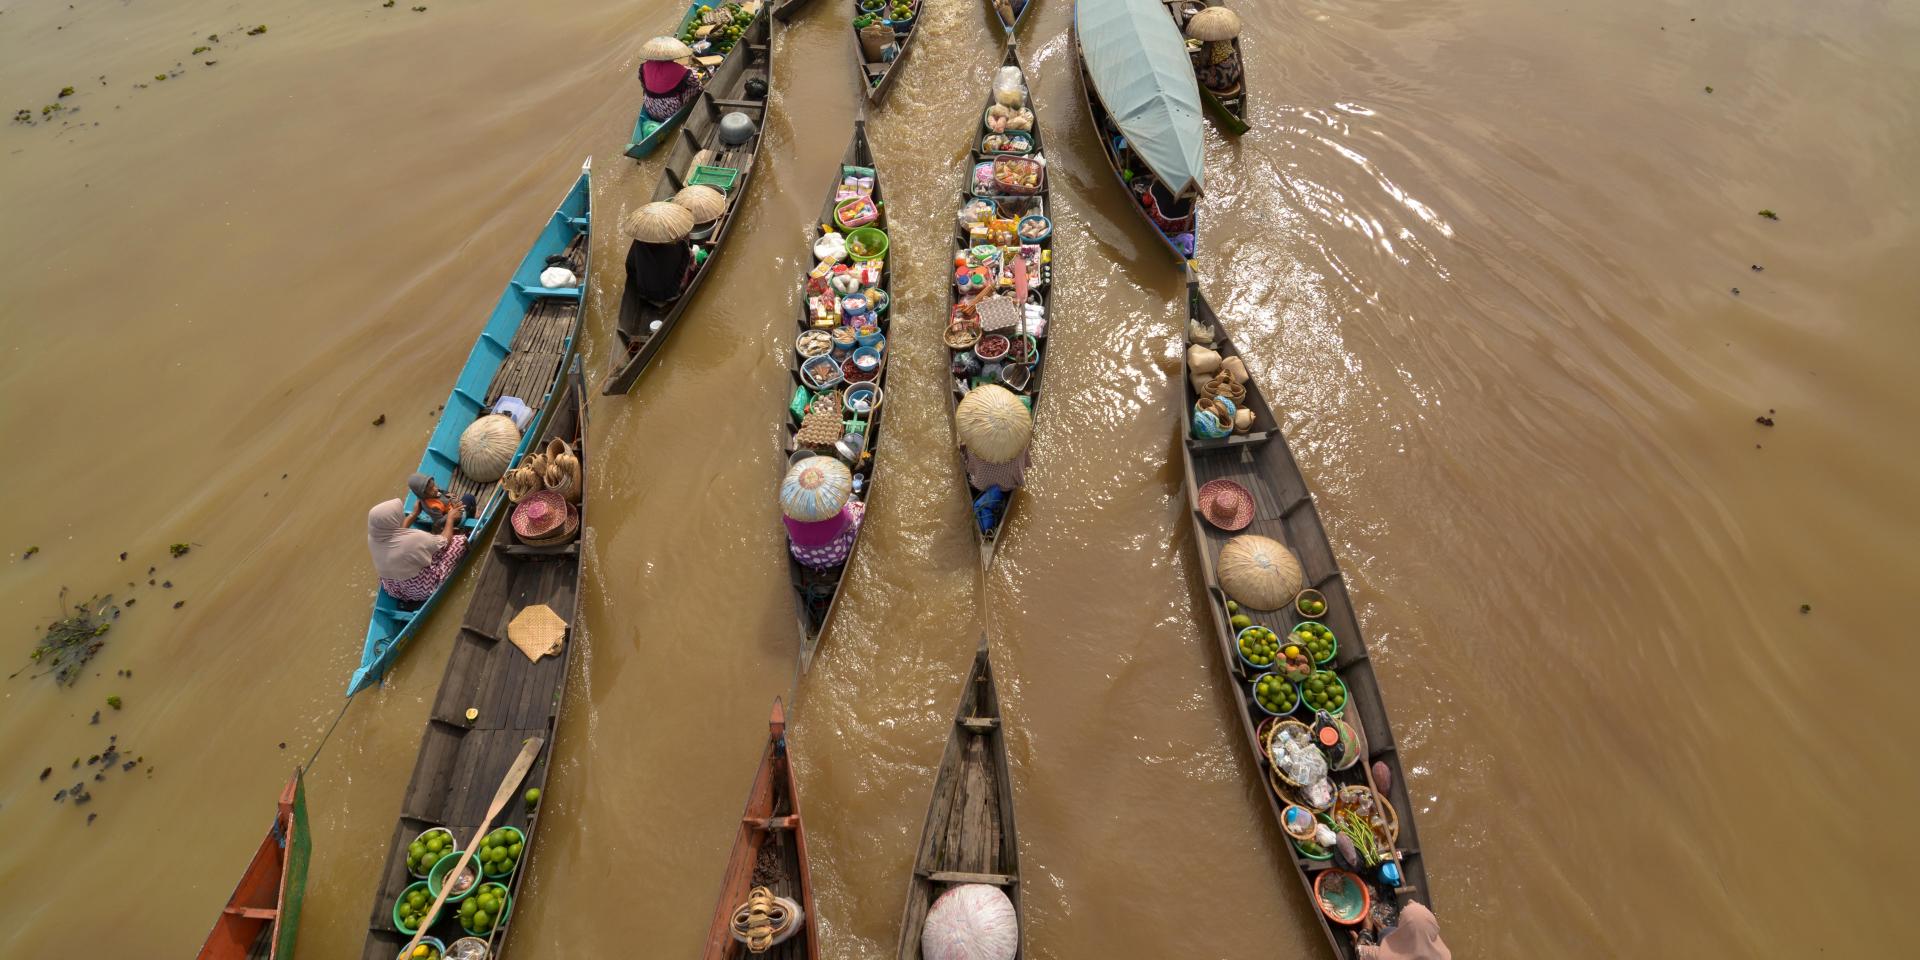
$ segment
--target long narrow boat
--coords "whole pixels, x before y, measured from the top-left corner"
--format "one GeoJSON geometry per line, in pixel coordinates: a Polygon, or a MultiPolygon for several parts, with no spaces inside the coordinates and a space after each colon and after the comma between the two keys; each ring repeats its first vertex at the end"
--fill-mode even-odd
{"type": "Polygon", "coordinates": [[[1006,756],[1004,721],[990,664],[987,640],[983,633],[960,696],[949,738],[936,779],[908,890],[898,949],[899,960],[922,960],[922,936],[930,909],[940,896],[961,885],[982,884],[999,888],[1008,898],[1021,925],[1021,945],[1013,960],[1024,958],[1024,915],[1011,779],[1006,756]]]}
{"type": "Polygon", "coordinates": [[[1038,0],[988,0],[988,5],[1008,37],[1015,33],[1021,21],[1038,0]]]}
{"type": "MultiPolygon", "coordinates": [[[[662,143],[697,104],[697,99],[687,103],[666,121],[656,121],[648,117],[643,110],[638,114],[631,138],[624,151],[626,156],[639,160],[649,155],[662,143]]],[[[704,26],[703,19],[710,11],[724,10],[733,4],[716,5],[709,0],[693,0],[673,34],[683,41],[691,43],[701,38],[693,35],[704,26]]],[[[711,81],[724,66],[726,59],[745,55],[740,44],[734,43],[720,53],[696,58],[693,68],[695,76],[704,85],[711,81]]],[[[750,14],[757,13],[762,5],[761,0],[749,0],[738,6],[750,14]]]]}
{"type": "Polygon", "coordinates": [[[1204,133],[1198,87],[1183,37],[1160,7],[1160,0],[1077,0],[1071,33],[1087,108],[1107,161],[1135,207],[1177,262],[1194,257],[1199,229],[1197,203],[1204,190],[1204,133]]]}
{"type": "Polygon", "coordinates": [[[787,960],[818,960],[816,914],[799,796],[787,750],[783,705],[776,699],[770,715],[768,740],[744,806],[703,954],[703,960],[740,960],[748,956],[787,960]],[[774,937],[792,929],[784,939],[755,951],[743,937],[774,937]],[[771,898],[788,901],[799,908],[799,916],[792,915],[790,906],[754,899],[756,888],[765,888],[771,898]]]}
{"type": "Polygon", "coordinates": [[[728,206],[706,237],[695,241],[697,259],[678,296],[667,302],[645,301],[623,282],[611,370],[602,387],[606,395],[629,391],[681,320],[733,231],[741,200],[747,190],[764,131],[767,104],[764,96],[750,97],[749,84],[759,91],[771,90],[773,66],[769,16],[763,8],[736,43],[735,52],[745,51],[745,56],[728,56],[699,97],[691,115],[682,127],[650,200],[668,201],[687,185],[704,184],[724,193],[728,206]],[[754,125],[754,134],[741,145],[729,146],[720,140],[721,117],[735,112],[745,115],[754,125]]]}
{"type": "MultiPolygon", "coordinates": [[[[850,326],[828,274],[817,267],[804,275],[796,338],[788,351],[792,398],[785,418],[786,449],[791,457],[806,449],[818,455],[833,456],[835,438],[810,443],[799,439],[804,416],[816,399],[856,421],[863,418],[859,411],[847,411],[843,400],[845,384],[817,391],[802,375],[801,339],[810,337],[817,341],[837,327],[850,326]]],[[[802,672],[806,670],[821,638],[831,622],[845,571],[859,545],[858,531],[845,563],[820,571],[800,563],[789,550],[790,581],[795,592],[796,618],[801,640],[802,672]]],[[[866,225],[885,231],[888,225],[882,182],[877,171],[862,118],[855,120],[854,131],[823,206],[816,237],[848,231],[836,218],[836,208],[842,200],[854,200],[863,188],[861,180],[872,179],[870,199],[879,218],[866,225]]],[[[874,303],[873,290],[888,299],[892,262],[897,252],[890,249],[881,263],[877,283],[860,285],[860,297],[879,310],[872,321],[882,340],[881,362],[872,379],[882,401],[864,414],[864,454],[852,468],[857,480],[852,497],[864,503],[871,494],[885,397],[888,352],[883,348],[891,328],[886,307],[874,303]]]]}
{"type": "MultiPolygon", "coordinates": [[[[521,787],[543,788],[554,756],[557,721],[566,689],[570,659],[579,643],[581,546],[577,533],[568,543],[528,544],[507,524],[492,541],[425,727],[416,763],[404,795],[372,909],[362,960],[393,960],[413,935],[396,927],[394,906],[419,878],[409,873],[410,844],[435,827],[452,833],[453,847],[471,843],[499,784],[530,737],[545,741],[521,787]],[[543,655],[531,660],[520,644],[532,646],[543,655]]],[[[490,833],[509,827],[524,836],[510,876],[484,878],[507,886],[510,906],[489,930],[465,931],[458,903],[449,902],[427,932],[445,945],[470,934],[486,941],[492,958],[504,955],[509,922],[518,905],[542,807],[517,798],[492,822],[490,833]]],[[[566,391],[540,440],[543,448],[556,438],[568,442],[581,465],[580,503],[572,525],[584,533],[586,497],[594,465],[586,447],[586,389],[577,358],[568,374],[566,391]]]]}
{"type": "MultiPolygon", "coordinates": [[[[869,102],[876,104],[882,101],[898,78],[899,69],[909,54],[924,12],[923,0],[908,0],[909,17],[901,21],[883,19],[878,22],[892,27],[894,35],[890,57],[883,54],[880,59],[870,59],[860,37],[861,28],[853,26],[854,55],[869,102]]],[[[863,14],[859,0],[847,0],[851,18],[857,21],[863,14]]],[[[887,0],[881,16],[888,16],[894,0],[887,0]]]]}
{"type": "Polygon", "coordinates": [[[293,960],[311,845],[302,771],[297,768],[280,795],[274,820],[198,954],[198,960],[293,960]]]}
{"type": "MultiPolygon", "coordinates": [[[[496,481],[478,482],[458,469],[460,437],[473,420],[490,412],[500,398],[516,397],[537,413],[524,431],[509,466],[519,463],[547,415],[579,333],[583,315],[582,294],[589,281],[591,238],[590,159],[515,271],[480,334],[444,406],[418,468],[455,499],[471,494],[477,503],[474,515],[462,521],[470,558],[494,520],[505,496],[496,481]],[[542,287],[542,272],[554,265],[566,266],[578,278],[578,285],[560,288],[542,287]]],[[[418,606],[407,605],[378,589],[359,666],[349,680],[348,697],[377,681],[458,578],[450,574],[433,596],[418,606]]],[[[416,498],[409,492],[405,502],[411,507],[416,498]]]]}
{"type": "MultiPolygon", "coordinates": [[[[950,420],[964,395],[976,386],[993,382],[1015,392],[1037,414],[1044,370],[1051,313],[1052,250],[1050,233],[1034,241],[1022,237],[1019,246],[1027,263],[1025,307],[1018,325],[1001,332],[1015,340],[1030,336],[1037,360],[1026,365],[1025,378],[991,375],[982,363],[974,373],[968,359],[977,345],[948,339],[951,369],[955,371],[949,392],[950,420]]],[[[1044,144],[1032,89],[1021,63],[1016,41],[1009,41],[1001,67],[1020,71],[1022,88],[1028,91],[1025,108],[1033,115],[1026,150],[1002,149],[1017,146],[988,128],[985,116],[997,103],[991,90],[982,104],[981,119],[977,122],[958,197],[962,207],[978,198],[992,201],[1001,219],[1011,219],[1017,225],[1022,217],[1035,214],[1049,217],[1055,212],[1050,200],[1050,179],[1043,173],[1036,193],[1016,194],[1001,192],[998,185],[984,193],[976,174],[982,164],[992,165],[997,157],[1024,156],[1039,160],[1044,170],[1044,144]]],[[[1008,491],[996,517],[985,527],[976,519],[974,527],[982,568],[989,568],[1017,497],[1018,490],[1008,491]]],[[[977,318],[977,305],[986,302],[979,296],[963,296],[957,285],[949,284],[950,324],[968,317],[977,318]]],[[[976,237],[954,220],[954,259],[956,267],[976,249],[976,237]]],[[[1010,294],[1017,303],[1017,283],[1010,270],[1002,270],[991,292],[994,297],[1010,294]]],[[[969,504],[975,503],[988,491],[968,486],[969,504]]],[[[1004,257],[1005,246],[987,244],[1001,250],[1003,263],[1012,264],[1004,257]]]]}
{"type": "MultiPolygon", "coordinates": [[[[1239,37],[1230,40],[1234,55],[1241,65],[1243,74],[1237,90],[1231,93],[1217,94],[1199,80],[1198,74],[1202,67],[1204,44],[1200,41],[1189,38],[1185,41],[1195,71],[1198,93],[1206,110],[1224,130],[1236,136],[1247,132],[1248,92],[1244,74],[1245,61],[1239,37]]],[[[1189,19],[1205,8],[1225,5],[1209,0],[1160,0],[1184,37],[1189,19]]]]}
{"type": "Polygon", "coordinates": [[[812,0],[775,0],[772,7],[772,16],[783,24],[790,22],[792,18],[798,15],[805,6],[812,2],[812,0]]]}
{"type": "MultiPolygon", "coordinates": [[[[1395,888],[1371,873],[1363,879],[1373,902],[1391,904],[1395,912],[1409,900],[1432,904],[1402,763],[1374,671],[1336,559],[1303,476],[1256,381],[1248,379],[1244,407],[1254,412],[1249,430],[1222,439],[1196,440],[1187,424],[1182,425],[1186,496],[1218,648],[1230,675],[1243,735],[1254,755],[1269,810],[1284,834],[1283,808],[1303,800],[1275,777],[1262,734],[1272,716],[1256,703],[1249,687],[1256,675],[1240,658],[1226,595],[1214,571],[1222,550],[1233,537],[1249,533],[1285,543],[1302,564],[1305,586],[1323,594],[1324,609],[1314,619],[1332,630],[1337,646],[1329,665],[1348,689],[1342,721],[1351,727],[1355,742],[1363,745],[1357,763],[1331,774],[1335,787],[1360,786],[1381,790],[1373,768],[1383,763],[1391,782],[1384,791],[1398,824],[1392,848],[1403,881],[1395,888]],[[1251,495],[1252,513],[1245,528],[1223,531],[1201,511],[1199,490],[1207,483],[1225,480],[1237,484],[1251,495]]],[[[1319,909],[1314,884],[1322,872],[1332,868],[1330,859],[1311,857],[1290,840],[1285,844],[1335,957],[1350,960],[1357,955],[1347,927],[1333,922],[1319,909]]],[[[1188,283],[1189,323],[1212,331],[1211,348],[1224,358],[1242,356],[1195,284],[1188,283]]],[[[1285,638],[1302,619],[1296,606],[1265,613],[1241,605],[1237,611],[1285,638]]],[[[1199,399],[1190,375],[1184,377],[1183,421],[1199,399]]]]}

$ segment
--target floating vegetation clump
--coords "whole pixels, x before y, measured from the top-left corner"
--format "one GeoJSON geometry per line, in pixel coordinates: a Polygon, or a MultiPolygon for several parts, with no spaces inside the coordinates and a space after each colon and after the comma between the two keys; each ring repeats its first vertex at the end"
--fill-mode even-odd
{"type": "Polygon", "coordinates": [[[47,628],[46,635],[30,655],[30,660],[53,675],[58,685],[67,686],[77,680],[83,668],[104,645],[104,637],[119,614],[119,607],[110,595],[94,597],[73,606],[69,614],[66,608],[66,593],[63,589],[59,597],[64,616],[47,628]]]}
{"type": "Polygon", "coordinates": [[[249,29],[245,32],[249,36],[257,36],[266,33],[268,29],[267,25],[262,24],[249,29]]]}
{"type": "Polygon", "coordinates": [[[191,548],[191,544],[182,542],[183,543],[174,543],[169,546],[169,552],[172,557],[177,558],[182,556],[190,552],[191,548]]]}

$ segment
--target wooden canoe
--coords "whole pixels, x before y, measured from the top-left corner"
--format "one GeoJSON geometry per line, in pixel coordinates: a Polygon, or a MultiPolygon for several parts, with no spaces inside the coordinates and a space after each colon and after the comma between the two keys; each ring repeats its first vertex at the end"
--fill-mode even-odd
{"type": "MultiPolygon", "coordinates": [[[[1051,325],[1057,318],[1050,309],[1052,282],[1044,282],[1042,277],[1029,277],[1028,303],[1038,305],[1047,323],[1036,337],[1041,362],[1033,365],[1027,384],[1013,392],[1025,398],[1037,417],[1051,325]]],[[[985,110],[994,103],[991,89],[981,105],[981,118],[976,119],[968,161],[964,166],[956,203],[965,203],[974,198],[974,171],[977,164],[991,160],[995,154],[982,152],[982,138],[987,132],[983,119],[985,110]]],[[[1018,489],[1008,492],[999,515],[989,528],[983,530],[977,519],[972,521],[982,569],[989,569],[1018,495],[1018,489]]],[[[1050,217],[1055,212],[1049,195],[1050,181],[1043,181],[1039,194],[1031,196],[988,195],[998,205],[1036,210],[1050,217]]],[[[990,380],[984,376],[962,376],[955,374],[950,375],[949,410],[951,422],[961,398],[974,386],[992,381],[1013,390],[1013,384],[990,380]]],[[[1032,83],[1028,80],[1028,106],[1036,115],[1031,131],[1034,155],[1044,155],[1044,145],[1032,83]]],[[[957,259],[969,247],[969,239],[958,230],[957,220],[953,222],[953,259],[957,259]]],[[[1002,65],[1023,70],[1016,42],[1009,41],[1002,65]]],[[[1051,272],[1052,248],[1050,236],[1038,242],[1045,274],[1051,272]]],[[[949,282],[950,319],[960,307],[960,291],[949,282]]],[[[969,509],[986,492],[967,485],[969,509]]],[[[949,348],[950,363],[969,350],[949,348]]]]}
{"type": "Polygon", "coordinates": [[[787,751],[784,708],[778,699],[772,705],[767,743],[746,801],[703,952],[703,960],[740,960],[749,956],[783,960],[818,960],[817,915],[814,902],[799,797],[787,751]],[[789,938],[760,953],[753,953],[732,935],[735,911],[747,902],[754,887],[767,887],[774,896],[798,902],[804,915],[799,928],[789,938]]]}
{"type": "MultiPolygon", "coordinates": [[[[1152,182],[1152,173],[1136,161],[1130,161],[1117,150],[1115,142],[1117,127],[1100,98],[1089,75],[1081,50],[1076,27],[1069,31],[1085,103],[1105,160],[1134,210],[1176,262],[1184,263],[1192,258],[1175,239],[1150,217],[1140,197],[1135,193],[1134,180],[1142,178],[1141,183],[1152,182]]],[[[1192,236],[1196,247],[1200,224],[1197,198],[1191,201],[1192,236]]]]}
{"type": "MultiPolygon", "coordinates": [[[[429,475],[454,499],[469,493],[476,498],[475,515],[461,522],[469,543],[460,567],[472,556],[497,515],[505,497],[497,482],[478,482],[458,470],[460,436],[475,419],[487,413],[499,397],[517,397],[537,411],[509,465],[513,466],[525,455],[551,409],[579,333],[583,315],[581,297],[589,282],[591,238],[590,158],[518,267],[480,334],[444,406],[417,471],[429,475]],[[552,260],[562,259],[580,280],[579,286],[549,289],[541,286],[540,276],[552,260]]],[[[349,680],[348,697],[377,682],[459,577],[450,574],[436,593],[423,604],[410,607],[378,589],[359,665],[349,680]]],[[[405,499],[410,508],[416,499],[410,492],[405,499]]]]}
{"type": "Polygon", "coordinates": [[[790,22],[792,18],[798,15],[805,6],[809,4],[812,0],[775,0],[772,9],[772,16],[783,24],[790,22]]]}
{"type": "MultiPolygon", "coordinates": [[[[913,18],[904,24],[894,24],[896,54],[893,60],[868,60],[860,41],[858,28],[849,28],[853,36],[853,52],[856,65],[860,73],[862,86],[870,103],[877,104],[884,100],[891,88],[898,81],[899,70],[909,55],[924,12],[924,0],[911,0],[913,18]]],[[[857,0],[848,0],[847,10],[850,19],[861,14],[857,0]]]]}
{"type": "Polygon", "coordinates": [[[987,0],[987,5],[1006,35],[1011,36],[1016,32],[1019,24],[1038,0],[987,0]]]}
{"type": "Polygon", "coordinates": [[[1006,755],[1004,722],[989,660],[987,641],[983,635],[963,688],[939,770],[909,885],[898,951],[899,960],[922,960],[922,934],[932,902],[949,889],[960,884],[989,884],[999,886],[1011,900],[1022,926],[1022,945],[1014,960],[1025,958],[1022,897],[1012,786],[1006,755]]]}
{"type": "MultiPolygon", "coordinates": [[[[688,103],[666,121],[656,121],[648,117],[643,110],[638,113],[630,141],[624,149],[625,156],[640,160],[649,155],[670,136],[674,129],[697,105],[697,100],[688,103]]],[[[717,8],[725,4],[716,4],[709,0],[694,0],[673,32],[676,37],[681,36],[703,14],[703,8],[717,8]]],[[[739,43],[722,55],[721,63],[713,67],[694,65],[695,74],[703,85],[707,84],[724,68],[726,59],[747,55],[739,43]]],[[[751,0],[757,12],[758,0],[751,0]]]]}
{"type": "Polygon", "coordinates": [[[274,820],[198,954],[198,960],[293,960],[311,845],[302,771],[297,768],[280,795],[274,820]]]}
{"type": "MultiPolygon", "coordinates": [[[[1369,877],[1373,900],[1402,906],[1411,899],[1432,906],[1406,778],[1373,667],[1340,570],[1310,492],[1272,412],[1253,379],[1246,384],[1246,405],[1256,418],[1249,433],[1219,440],[1195,440],[1187,421],[1198,398],[1183,363],[1182,443],[1186,497],[1218,650],[1228,670],[1243,736],[1253,753],[1264,796],[1277,827],[1284,807],[1293,801],[1278,794],[1258,732],[1268,715],[1251,698],[1252,671],[1241,661],[1224,594],[1214,571],[1221,550],[1233,536],[1251,533],[1283,542],[1301,560],[1306,586],[1323,593],[1327,608],[1317,619],[1333,631],[1338,646],[1331,666],[1349,689],[1343,720],[1357,728],[1367,748],[1359,764],[1333,774],[1334,783],[1377,786],[1370,771],[1376,761],[1391,771],[1389,797],[1397,816],[1398,834],[1395,849],[1404,883],[1393,889],[1369,877]],[[1253,494],[1254,516],[1247,528],[1229,533],[1209,523],[1199,509],[1198,490],[1217,478],[1231,480],[1253,494]]],[[[1212,328],[1217,338],[1211,347],[1225,357],[1241,355],[1194,282],[1188,286],[1189,319],[1212,328]]],[[[1350,960],[1357,955],[1346,927],[1330,922],[1316,905],[1312,907],[1335,957],[1350,960]]],[[[1312,906],[1314,879],[1330,863],[1308,858],[1283,835],[1283,840],[1312,906]]],[[[1263,613],[1242,606],[1240,612],[1284,637],[1302,618],[1291,609],[1263,613]]]]}
{"type": "MultiPolygon", "coordinates": [[[[379,881],[362,960],[393,960],[412,937],[395,927],[394,902],[415,879],[407,870],[407,846],[420,833],[435,826],[449,829],[463,848],[470,843],[498,787],[529,737],[546,741],[520,788],[543,788],[551,763],[570,659],[579,643],[581,540],[541,547],[522,543],[510,525],[504,525],[484,554],[482,569],[428,719],[379,881]],[[543,604],[568,624],[560,651],[531,661],[510,639],[510,623],[525,610],[543,604]]],[[[593,463],[586,446],[586,392],[577,358],[567,376],[565,394],[540,439],[542,447],[555,438],[567,441],[581,462],[583,488],[591,488],[593,463]]],[[[509,920],[526,905],[518,903],[544,805],[530,808],[516,796],[491,825],[518,827],[526,836],[518,866],[506,881],[514,901],[506,919],[485,936],[494,959],[505,953],[509,920]]],[[[428,932],[446,944],[464,936],[454,904],[447,905],[428,932]]],[[[584,535],[584,490],[579,510],[584,535]]]]}
{"type": "MultiPolygon", "coordinates": [[[[846,562],[828,570],[815,570],[800,563],[788,550],[790,581],[795,594],[796,619],[801,641],[801,670],[805,672],[822,637],[832,620],[843,579],[858,545],[858,532],[846,562]]],[[[815,237],[829,225],[834,225],[835,201],[839,184],[850,167],[874,172],[873,198],[882,215],[872,226],[885,230],[888,226],[881,179],[877,171],[862,119],[856,119],[852,137],[827,193],[815,237]]],[[[891,364],[884,359],[874,383],[881,391],[882,404],[866,419],[866,455],[853,472],[862,479],[853,494],[854,499],[866,502],[872,493],[882,417],[885,407],[887,374],[891,364]]],[[[796,436],[801,422],[790,407],[782,419],[785,426],[785,448],[789,456],[782,469],[802,447],[796,436]]],[[[790,340],[787,346],[791,389],[795,395],[807,389],[800,375],[800,357],[790,340]]],[[[797,332],[812,329],[804,276],[799,308],[797,332]]],[[[891,267],[883,265],[878,290],[890,291],[891,267]]],[[[890,333],[889,311],[880,314],[878,326],[884,336],[890,333]]],[[[812,448],[822,456],[835,455],[830,444],[812,448]]],[[[898,252],[890,248],[884,263],[893,263],[898,252]]],[[[801,262],[813,262],[810,249],[801,262]]]]}
{"type": "MultiPolygon", "coordinates": [[[[1239,90],[1231,94],[1216,94],[1199,81],[1198,72],[1201,64],[1195,62],[1196,82],[1202,103],[1225,132],[1236,136],[1247,132],[1248,92],[1245,76],[1245,59],[1240,40],[1237,36],[1231,42],[1242,67],[1242,78],[1239,90]]],[[[1204,7],[1216,5],[1212,0],[1162,0],[1163,4],[1184,36],[1187,21],[1204,7]]],[[[1195,49],[1190,55],[1197,57],[1199,52],[1195,49]]]]}
{"type": "Polygon", "coordinates": [[[611,369],[602,389],[605,394],[628,393],[680,322],[731,235],[762,143],[767,115],[767,99],[749,99],[747,86],[756,79],[772,90],[773,66],[769,16],[763,6],[733,50],[742,56],[729,55],[700,94],[689,118],[681,127],[650,201],[668,201],[689,183],[704,183],[726,194],[727,208],[705,239],[696,239],[695,245],[707,254],[693,269],[677,297],[663,303],[640,299],[621,276],[622,290],[611,369]],[[744,144],[731,148],[718,141],[721,116],[734,112],[744,113],[754,124],[757,132],[744,144]]]}

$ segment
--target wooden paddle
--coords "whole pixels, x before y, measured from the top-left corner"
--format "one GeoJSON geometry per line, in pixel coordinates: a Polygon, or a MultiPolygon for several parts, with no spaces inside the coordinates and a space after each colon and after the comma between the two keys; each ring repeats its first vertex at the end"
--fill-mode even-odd
{"type": "Polygon", "coordinates": [[[528,773],[545,742],[541,737],[529,738],[500,785],[486,814],[455,866],[447,875],[447,880],[440,893],[423,918],[413,939],[405,945],[399,955],[405,958],[425,938],[452,889],[453,879],[460,876],[470,861],[479,842],[487,833],[495,819],[513,796],[519,784],[528,773]]]}

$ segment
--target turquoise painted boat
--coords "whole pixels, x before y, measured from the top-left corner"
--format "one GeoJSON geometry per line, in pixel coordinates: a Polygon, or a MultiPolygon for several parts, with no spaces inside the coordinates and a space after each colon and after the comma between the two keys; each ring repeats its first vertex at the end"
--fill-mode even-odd
{"type": "MultiPolygon", "coordinates": [[[[418,470],[434,478],[442,490],[456,498],[471,493],[477,505],[473,516],[461,521],[469,543],[465,557],[474,556],[505,497],[497,482],[479,483],[459,472],[459,439],[467,427],[502,397],[518,397],[536,412],[509,466],[517,465],[541,430],[578,335],[583,313],[582,291],[586,290],[591,232],[590,159],[516,270],[477,340],[442,411],[418,470]],[[549,265],[565,265],[580,279],[578,287],[542,288],[540,275],[549,265]]],[[[424,622],[457,577],[451,575],[426,603],[409,608],[383,590],[377,592],[359,666],[349,681],[348,697],[379,681],[420,624],[424,622]]],[[[405,501],[410,510],[415,498],[409,493],[405,501]]]]}
{"type": "MultiPolygon", "coordinates": [[[[672,131],[690,112],[699,101],[696,96],[665,122],[650,119],[642,109],[638,114],[631,138],[624,151],[625,155],[637,160],[644,159],[668,139],[672,131]]],[[[719,9],[726,7],[724,0],[694,0],[673,32],[675,37],[684,37],[689,27],[702,15],[702,8],[719,9]]],[[[738,55],[744,46],[736,43],[725,55],[721,63],[710,66],[695,65],[695,73],[704,87],[719,70],[726,60],[738,55]]],[[[753,0],[748,4],[742,5],[756,14],[765,6],[762,0],[753,0]]]]}

